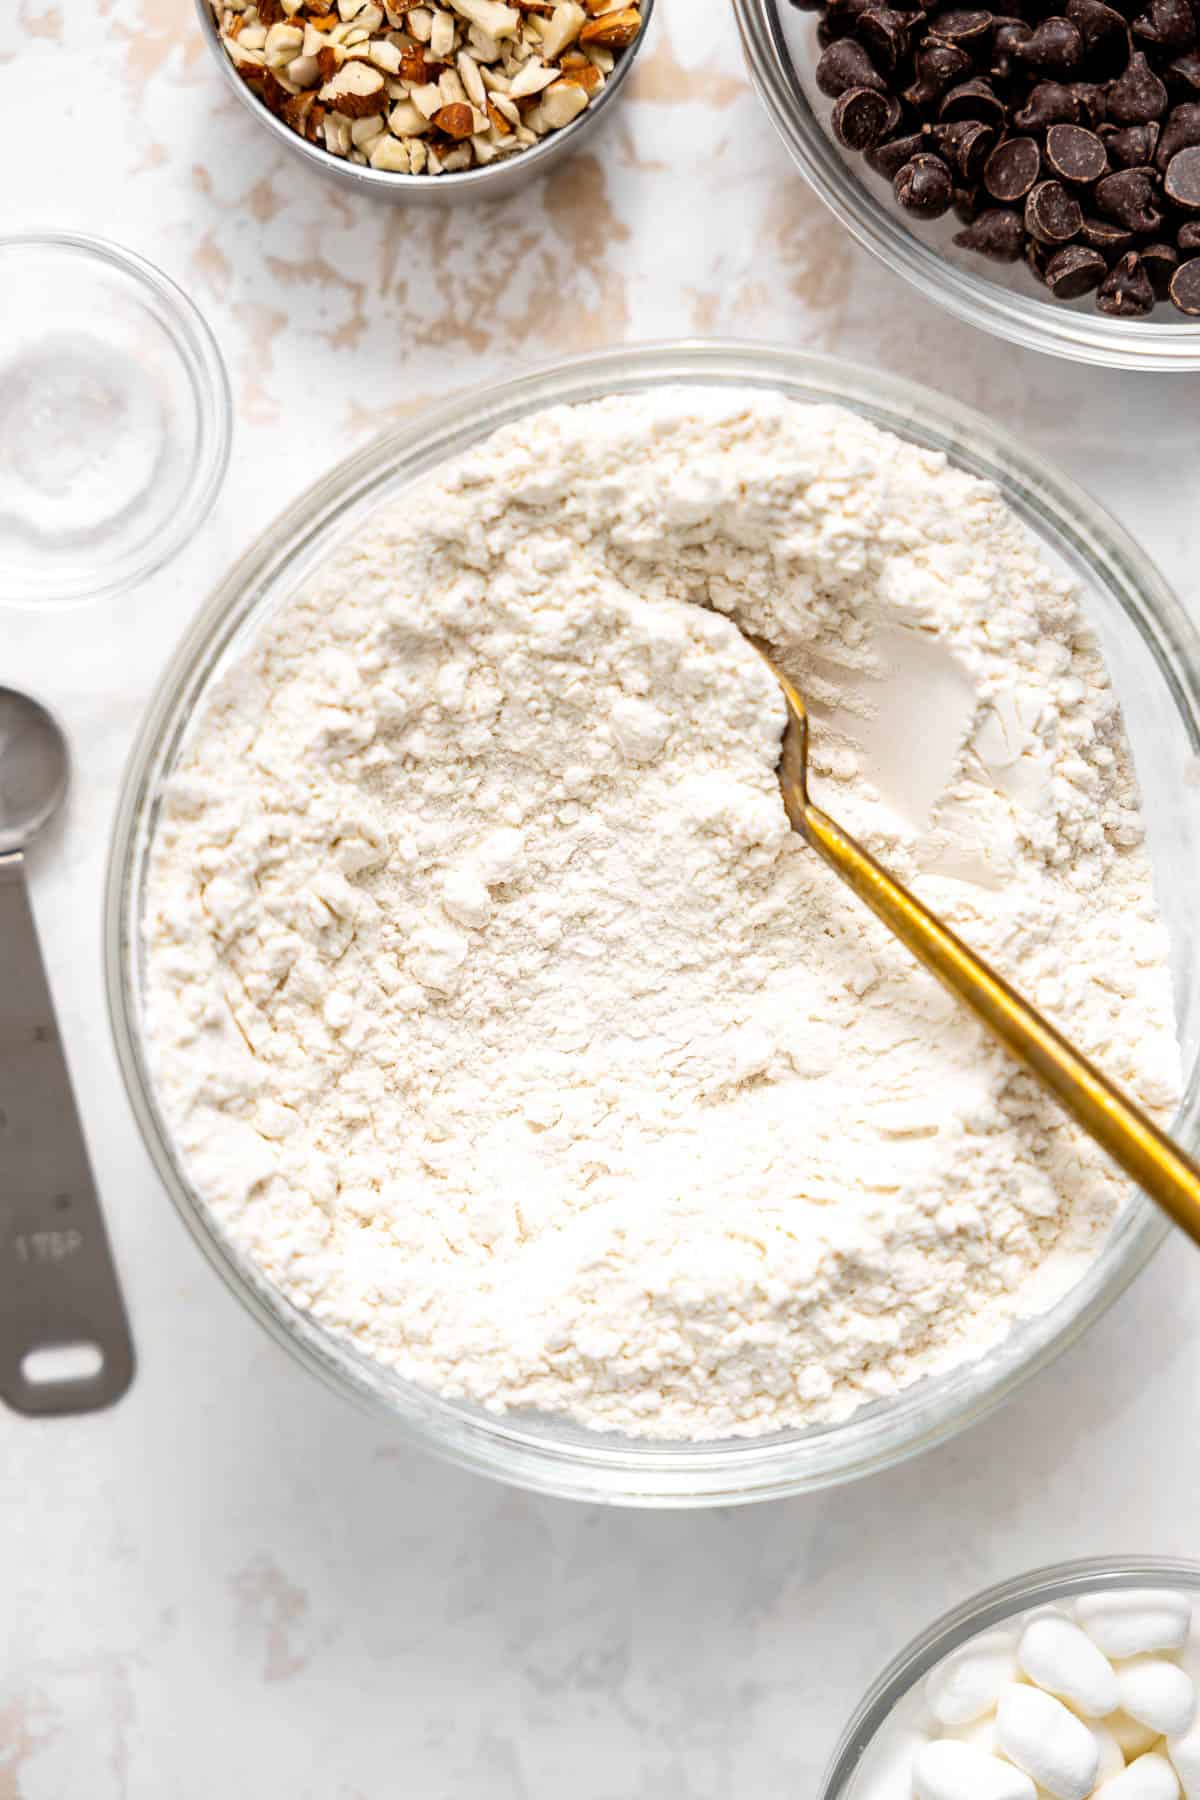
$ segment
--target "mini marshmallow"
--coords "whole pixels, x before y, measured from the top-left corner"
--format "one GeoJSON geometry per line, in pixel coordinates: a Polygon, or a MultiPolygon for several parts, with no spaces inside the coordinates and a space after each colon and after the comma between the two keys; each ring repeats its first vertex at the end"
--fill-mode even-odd
{"type": "Polygon", "coordinates": [[[1200,1800],[1200,1721],[1196,1721],[1188,1733],[1168,1738],[1168,1749],[1171,1761],[1181,1782],[1183,1793],[1187,1800],[1200,1800]]]}
{"type": "Polygon", "coordinates": [[[1088,1727],[1058,1700],[1033,1686],[1011,1685],[1000,1696],[997,1713],[997,1743],[1000,1751],[1057,1800],[1087,1800],[1093,1789],[1100,1762],[1100,1748],[1088,1727]]]}
{"type": "Polygon", "coordinates": [[[967,1744],[951,1739],[932,1741],[919,1751],[913,1766],[914,1793],[917,1800],[1037,1800],[1033,1782],[1018,1769],[967,1744]]]}
{"type": "Polygon", "coordinates": [[[1187,1595],[1169,1590],[1124,1589],[1081,1596],[1073,1603],[1076,1620],[1102,1652],[1109,1657],[1123,1659],[1148,1652],[1180,1650],[1187,1640],[1191,1619],[1191,1603],[1187,1595]]]}
{"type": "Polygon", "coordinates": [[[1151,1749],[1162,1734],[1132,1717],[1124,1711],[1119,1710],[1104,1719],[1104,1725],[1116,1740],[1126,1759],[1133,1760],[1151,1749]]]}
{"type": "Polygon", "coordinates": [[[1017,1654],[1018,1663],[1030,1680],[1089,1718],[1099,1718],[1115,1710],[1119,1704],[1118,1681],[1111,1664],[1080,1627],[1063,1618],[1044,1616],[1029,1624],[1021,1638],[1017,1654]]]}
{"type": "Polygon", "coordinates": [[[1169,1761],[1162,1754],[1152,1753],[1136,1758],[1123,1772],[1095,1791],[1107,1800],[1179,1800],[1180,1788],[1176,1774],[1169,1761]]]}
{"type": "Polygon", "coordinates": [[[1095,1784],[1097,1792],[1115,1776],[1122,1773],[1126,1765],[1126,1757],[1117,1739],[1108,1726],[1108,1722],[1089,1721],[1089,1728],[1098,1746],[1100,1758],[1095,1784]]]}
{"type": "Polygon", "coordinates": [[[1145,1656],[1119,1664],[1117,1670],[1120,1708],[1134,1719],[1168,1737],[1182,1736],[1189,1731],[1196,1715],[1196,1690],[1189,1675],[1176,1664],[1159,1657],[1145,1656]]]}
{"type": "Polygon", "coordinates": [[[966,1725],[946,1728],[943,1729],[942,1736],[970,1744],[990,1754],[996,1752],[996,1731],[995,1716],[993,1712],[966,1725]]]}
{"type": "Polygon", "coordinates": [[[1014,1634],[999,1631],[982,1635],[949,1657],[930,1673],[926,1683],[925,1699],[931,1713],[943,1726],[952,1727],[968,1724],[992,1711],[1002,1690],[1017,1678],[1014,1634]]]}

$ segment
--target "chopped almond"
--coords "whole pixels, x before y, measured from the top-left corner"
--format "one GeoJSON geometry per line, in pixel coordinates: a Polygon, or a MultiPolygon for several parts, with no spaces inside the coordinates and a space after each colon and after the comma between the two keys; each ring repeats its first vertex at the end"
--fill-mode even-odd
{"type": "Polygon", "coordinates": [[[542,37],[542,57],[549,62],[556,62],[564,52],[579,39],[587,18],[583,8],[576,0],[560,0],[549,19],[540,21],[540,29],[542,37]]]}
{"type": "Polygon", "coordinates": [[[474,127],[474,119],[472,108],[466,103],[459,102],[441,107],[432,117],[432,124],[447,136],[457,141],[471,137],[474,127]]]}
{"type": "Polygon", "coordinates": [[[306,135],[306,130],[309,116],[317,104],[315,94],[310,90],[289,97],[282,107],[281,116],[292,128],[302,135],[306,135]]]}
{"type": "Polygon", "coordinates": [[[415,85],[425,85],[436,82],[445,69],[445,65],[428,58],[420,47],[404,49],[401,53],[400,78],[406,82],[415,85]]]}
{"type": "Polygon", "coordinates": [[[583,88],[590,98],[604,85],[604,76],[598,68],[582,59],[583,67],[563,68],[561,80],[573,83],[583,88]]]}
{"type": "Polygon", "coordinates": [[[362,60],[352,60],[344,63],[339,71],[320,90],[320,99],[351,119],[364,117],[385,111],[388,102],[387,87],[384,75],[374,65],[362,60]]]}
{"type": "Polygon", "coordinates": [[[579,42],[584,45],[591,44],[610,49],[624,49],[634,42],[640,31],[642,22],[640,13],[635,8],[622,8],[591,19],[584,25],[579,34],[579,42]]]}

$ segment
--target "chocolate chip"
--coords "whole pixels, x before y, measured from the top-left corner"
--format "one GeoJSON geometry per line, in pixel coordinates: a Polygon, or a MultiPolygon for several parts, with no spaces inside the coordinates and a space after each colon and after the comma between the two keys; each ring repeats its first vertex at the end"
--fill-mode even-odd
{"type": "Polygon", "coordinates": [[[973,49],[985,40],[992,28],[993,16],[990,12],[981,10],[951,9],[934,14],[930,29],[940,37],[960,44],[969,49],[973,49]]]}
{"type": "Polygon", "coordinates": [[[1109,257],[1117,255],[1130,247],[1134,240],[1134,234],[1112,221],[1089,217],[1085,217],[1078,236],[1082,242],[1109,257]]]}
{"type": "Polygon", "coordinates": [[[1100,83],[1078,81],[1070,84],[1071,90],[1077,101],[1079,110],[1078,123],[1094,129],[1108,117],[1107,87],[1100,83]]]}
{"type": "Polygon", "coordinates": [[[1003,15],[994,17],[992,38],[993,46],[1010,51],[1014,50],[1032,34],[1032,27],[1024,17],[1003,15]]]}
{"type": "Polygon", "coordinates": [[[1072,124],[1058,124],[1049,128],[1046,137],[1046,159],[1049,170],[1063,180],[1077,185],[1088,185],[1100,179],[1109,170],[1108,157],[1101,139],[1090,130],[1072,124]]]}
{"type": "Polygon", "coordinates": [[[1135,51],[1129,60],[1126,70],[1108,89],[1109,115],[1120,124],[1139,124],[1160,118],[1166,109],[1168,97],[1165,86],[1151,68],[1143,51],[1135,51]]]}
{"type": "Polygon", "coordinates": [[[1156,298],[1161,301],[1168,297],[1170,280],[1179,262],[1178,252],[1168,244],[1156,243],[1142,248],[1139,253],[1156,298]]]}
{"type": "Polygon", "coordinates": [[[1020,259],[1025,239],[1025,230],[1019,213],[1003,209],[989,209],[981,214],[975,222],[955,236],[953,243],[999,262],[1012,263],[1020,259]]]}
{"type": "Polygon", "coordinates": [[[930,40],[917,52],[914,61],[915,81],[903,96],[912,107],[921,108],[930,105],[971,73],[972,61],[968,53],[958,46],[938,40],[930,40]]]}
{"type": "Polygon", "coordinates": [[[1121,169],[1103,178],[1094,189],[1094,201],[1100,212],[1135,233],[1156,232],[1162,223],[1163,214],[1154,205],[1156,194],[1156,177],[1153,171],[1144,169],[1121,169]]]}
{"type": "Polygon", "coordinates": [[[1176,244],[1181,254],[1200,252],[1200,221],[1188,221],[1179,227],[1176,237],[1176,244]]]}
{"type": "Polygon", "coordinates": [[[856,36],[870,56],[875,67],[886,74],[893,74],[910,52],[912,37],[911,15],[901,13],[888,7],[880,7],[860,16],[856,25],[856,36]]]}
{"type": "Polygon", "coordinates": [[[979,186],[969,188],[956,188],[953,197],[953,211],[960,222],[964,225],[970,225],[977,219],[984,205],[985,197],[979,186]]]}
{"type": "Polygon", "coordinates": [[[939,111],[939,118],[944,122],[960,119],[974,120],[1001,129],[1005,118],[1005,107],[989,84],[981,80],[972,80],[952,88],[943,99],[939,111]]]}
{"type": "Polygon", "coordinates": [[[1133,21],[1132,29],[1135,37],[1173,53],[1187,51],[1195,45],[1197,37],[1196,23],[1189,0],[1151,0],[1146,10],[1133,21]]]}
{"type": "Polygon", "coordinates": [[[1071,244],[1055,252],[1046,262],[1043,278],[1056,297],[1064,300],[1075,299],[1095,289],[1107,274],[1107,265],[1102,255],[1095,250],[1082,245],[1071,244]]]}
{"type": "Polygon", "coordinates": [[[1079,28],[1090,68],[1097,75],[1115,77],[1124,68],[1129,52],[1129,27],[1121,14],[1100,0],[1067,0],[1065,15],[1079,28]]]}
{"type": "Polygon", "coordinates": [[[1040,131],[1057,122],[1079,123],[1081,109],[1079,96],[1063,84],[1048,81],[1038,83],[1031,91],[1024,107],[1013,114],[1013,124],[1022,131],[1040,131]]]}
{"type": "Polygon", "coordinates": [[[890,95],[877,93],[874,88],[848,88],[834,100],[832,117],[833,133],[839,144],[844,144],[847,150],[868,150],[881,139],[890,121],[894,125],[900,114],[900,109],[890,95]]]}
{"type": "Polygon", "coordinates": [[[859,19],[872,5],[878,4],[880,0],[829,0],[821,23],[827,27],[831,41],[843,37],[852,35],[859,19]]]}
{"type": "Polygon", "coordinates": [[[1183,93],[1200,93],[1200,52],[1190,51],[1177,58],[1168,65],[1167,73],[1176,89],[1183,93]]]}
{"type": "Polygon", "coordinates": [[[1044,283],[1047,263],[1051,253],[1034,238],[1027,236],[1024,249],[1024,259],[1030,270],[1039,281],[1044,283]]]}
{"type": "Polygon", "coordinates": [[[861,45],[847,37],[834,43],[823,52],[816,66],[816,83],[821,92],[835,99],[851,88],[864,87],[886,93],[886,85],[861,45]]]}
{"type": "Polygon", "coordinates": [[[953,184],[949,169],[940,157],[930,154],[917,155],[901,169],[895,178],[894,191],[897,201],[907,211],[922,219],[936,219],[950,209],[953,198],[953,184]]]}
{"type": "Polygon", "coordinates": [[[1200,103],[1186,102],[1173,108],[1162,129],[1154,159],[1160,170],[1164,170],[1173,156],[1183,149],[1200,143],[1200,103]]]}
{"type": "Polygon", "coordinates": [[[1160,128],[1156,121],[1145,125],[1118,127],[1106,126],[1101,128],[1100,134],[1111,163],[1118,168],[1146,166],[1153,160],[1159,139],[1160,128]]]}
{"type": "Polygon", "coordinates": [[[997,147],[988,158],[984,172],[984,185],[993,198],[1002,202],[1013,202],[1024,198],[1036,182],[1041,170],[1041,154],[1036,140],[1028,135],[1009,139],[997,147]]]}
{"type": "Polygon", "coordinates": [[[1007,80],[1012,72],[1015,54],[1032,34],[1032,27],[1024,20],[1013,18],[996,20],[993,32],[990,72],[996,79],[1007,80]]]}
{"type": "Polygon", "coordinates": [[[1082,37],[1077,28],[1064,18],[1052,17],[1041,22],[1016,53],[1018,59],[1039,75],[1049,78],[1069,79],[1079,70],[1083,53],[1082,37]]]}
{"type": "Polygon", "coordinates": [[[973,185],[980,180],[990,153],[996,142],[996,132],[992,127],[975,121],[954,121],[936,128],[935,137],[939,153],[943,155],[964,182],[973,185]]]}
{"type": "Polygon", "coordinates": [[[1078,234],[1084,217],[1078,200],[1056,181],[1044,180],[1035,185],[1026,199],[1024,216],[1027,229],[1039,242],[1052,245],[1066,242],[1078,234]]]}
{"type": "Polygon", "coordinates": [[[1079,69],[1083,59],[1083,39],[1080,30],[1066,17],[1052,16],[1041,21],[1028,39],[1017,49],[1016,56],[1030,68],[1049,77],[1071,75],[1079,69]]]}
{"type": "Polygon", "coordinates": [[[1200,316],[1200,257],[1195,257],[1181,264],[1172,276],[1169,287],[1169,296],[1179,310],[1190,316],[1200,316]]]}
{"type": "Polygon", "coordinates": [[[904,135],[879,144],[867,153],[867,164],[891,183],[902,167],[927,146],[928,140],[923,132],[904,135]]]}
{"type": "Polygon", "coordinates": [[[1136,252],[1130,251],[1123,256],[1100,286],[1097,301],[1098,309],[1111,316],[1122,317],[1143,316],[1154,309],[1154,293],[1149,279],[1136,252]]]}
{"type": "Polygon", "coordinates": [[[1163,185],[1166,196],[1174,204],[1189,211],[1200,211],[1200,145],[1179,150],[1172,158],[1166,168],[1163,185]]]}

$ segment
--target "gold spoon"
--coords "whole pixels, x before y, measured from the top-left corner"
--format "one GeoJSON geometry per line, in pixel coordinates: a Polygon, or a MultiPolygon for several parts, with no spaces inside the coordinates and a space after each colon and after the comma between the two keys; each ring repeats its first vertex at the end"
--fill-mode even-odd
{"type": "Polygon", "coordinates": [[[756,640],[751,639],[783,690],[789,712],[778,771],[784,805],[791,825],[930,972],[935,975],[1060,1103],[1065,1110],[1182,1229],[1200,1244],[1200,1167],[1003,979],[808,797],[808,717],[802,698],[756,640]]]}

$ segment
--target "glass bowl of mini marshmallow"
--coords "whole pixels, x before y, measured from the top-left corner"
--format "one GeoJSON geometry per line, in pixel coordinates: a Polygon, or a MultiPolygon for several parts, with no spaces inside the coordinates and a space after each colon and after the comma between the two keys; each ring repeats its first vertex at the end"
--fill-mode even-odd
{"type": "Polygon", "coordinates": [[[1197,1800],[1200,1784],[1200,1564],[1156,1557],[1085,1560],[1043,1569],[985,1591],[935,1623],[896,1658],[869,1691],[847,1727],[820,1792],[821,1800],[1090,1800],[1197,1800]]]}
{"type": "Polygon", "coordinates": [[[501,1414],[408,1381],[298,1308],[224,1232],[201,1199],[163,1109],[149,1049],[143,931],[149,866],[163,795],[208,695],[266,617],[374,511],[495,432],[547,407],[673,390],[780,396],[799,405],[837,405],[994,483],[1046,553],[1074,577],[1113,671],[1141,781],[1152,863],[1169,943],[1184,1075],[1177,1134],[1191,1147],[1200,1132],[1200,933],[1193,898],[1200,875],[1200,785],[1190,779],[1200,747],[1200,642],[1182,607],[1142,552],[1086,494],[978,414],[884,373],[792,351],[744,345],[681,343],[605,352],[535,372],[439,406],[360,451],[323,478],[264,533],[200,611],[164,677],[131,758],[115,825],[107,900],[106,949],[109,1003],[117,1049],[136,1117],[163,1183],[206,1257],[236,1296],[301,1364],[414,1443],[497,1480],[564,1497],[637,1506],[697,1507],[774,1498],[861,1477],[931,1447],[983,1417],[1073,1341],[1118,1295],[1167,1236],[1165,1221],[1146,1200],[1133,1193],[1095,1259],[1047,1310],[1023,1318],[987,1354],[862,1405],[847,1419],[753,1437],[682,1441],[590,1429],[562,1416],[513,1410],[501,1414]]]}

